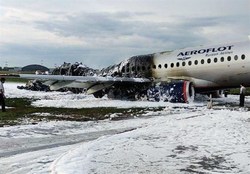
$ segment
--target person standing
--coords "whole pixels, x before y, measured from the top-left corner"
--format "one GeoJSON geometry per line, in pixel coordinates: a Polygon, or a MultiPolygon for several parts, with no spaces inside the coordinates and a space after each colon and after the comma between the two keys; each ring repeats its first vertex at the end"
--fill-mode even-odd
{"type": "Polygon", "coordinates": [[[2,107],[2,112],[3,112],[7,111],[5,109],[5,98],[4,91],[5,93],[4,89],[4,86],[3,85],[5,82],[5,78],[1,78],[0,81],[0,103],[2,107]]]}
{"type": "Polygon", "coordinates": [[[245,98],[246,90],[246,89],[242,83],[240,86],[240,107],[244,107],[245,98]]]}

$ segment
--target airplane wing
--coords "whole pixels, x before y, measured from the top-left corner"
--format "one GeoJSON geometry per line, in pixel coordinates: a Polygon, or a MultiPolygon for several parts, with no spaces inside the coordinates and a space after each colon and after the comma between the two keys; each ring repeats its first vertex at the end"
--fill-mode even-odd
{"type": "Polygon", "coordinates": [[[87,93],[90,94],[94,93],[100,90],[108,87],[114,84],[115,83],[121,82],[136,83],[146,83],[150,82],[150,79],[144,78],[139,78],[119,77],[115,77],[107,76],[109,77],[93,76],[74,76],[54,75],[43,75],[23,74],[18,75],[22,78],[29,79],[36,79],[41,81],[45,84],[49,86],[51,90],[57,90],[61,88],[67,87],[78,88],[85,88],[87,89],[87,93]]]}

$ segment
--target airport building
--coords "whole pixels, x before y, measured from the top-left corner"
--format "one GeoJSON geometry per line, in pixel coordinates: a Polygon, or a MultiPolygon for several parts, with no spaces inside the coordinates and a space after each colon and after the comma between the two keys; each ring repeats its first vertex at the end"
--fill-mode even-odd
{"type": "Polygon", "coordinates": [[[50,71],[50,69],[44,66],[36,64],[30,64],[32,65],[28,65],[22,68],[21,71],[26,72],[34,72],[39,71],[43,72],[50,71]]]}

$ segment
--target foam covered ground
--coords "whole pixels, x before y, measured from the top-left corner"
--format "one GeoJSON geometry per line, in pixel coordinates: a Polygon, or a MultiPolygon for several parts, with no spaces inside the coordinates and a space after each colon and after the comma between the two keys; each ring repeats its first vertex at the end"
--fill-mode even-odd
{"type": "MultiPolygon", "coordinates": [[[[106,98],[102,99],[96,99],[90,96],[86,96],[82,94],[77,94],[54,92],[49,93],[20,90],[16,89],[17,84],[6,83],[6,91],[7,97],[26,97],[39,99],[33,105],[39,107],[47,106],[72,108],[89,107],[101,107],[105,106],[120,107],[154,107],[163,106],[166,108],[162,111],[154,112],[150,111],[143,115],[130,119],[116,121],[106,120],[100,121],[78,122],[61,121],[41,122],[36,125],[25,125],[0,128],[0,173],[84,173],[181,173],[250,173],[250,113],[246,110],[242,110],[237,107],[238,100],[238,96],[230,96],[227,98],[217,99],[213,102],[217,105],[210,109],[206,109],[206,101],[200,100],[191,104],[176,104],[160,102],[136,101],[138,102],[110,100],[106,98]]],[[[249,108],[250,100],[247,96],[246,104],[249,108]]]]}

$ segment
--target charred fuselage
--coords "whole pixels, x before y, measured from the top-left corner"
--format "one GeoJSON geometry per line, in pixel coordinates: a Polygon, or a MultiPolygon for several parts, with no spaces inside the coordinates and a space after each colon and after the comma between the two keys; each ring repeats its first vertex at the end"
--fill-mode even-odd
{"type": "MultiPolygon", "coordinates": [[[[106,77],[107,76],[118,77],[139,78],[148,78],[152,77],[152,69],[154,54],[147,54],[149,55],[144,55],[134,56],[118,64],[110,66],[101,70],[98,74],[100,76],[106,77]]],[[[127,83],[125,84],[121,82],[122,83],[116,83],[110,87],[96,93],[95,95],[99,97],[103,95],[107,94],[109,98],[122,99],[134,99],[139,98],[146,95],[147,91],[152,84],[148,82],[142,83],[127,83]]]]}
{"type": "Polygon", "coordinates": [[[148,77],[152,77],[152,69],[154,54],[150,54],[146,55],[134,56],[116,65],[110,66],[101,70],[99,74],[101,76],[123,77],[137,78],[148,77]]]}

